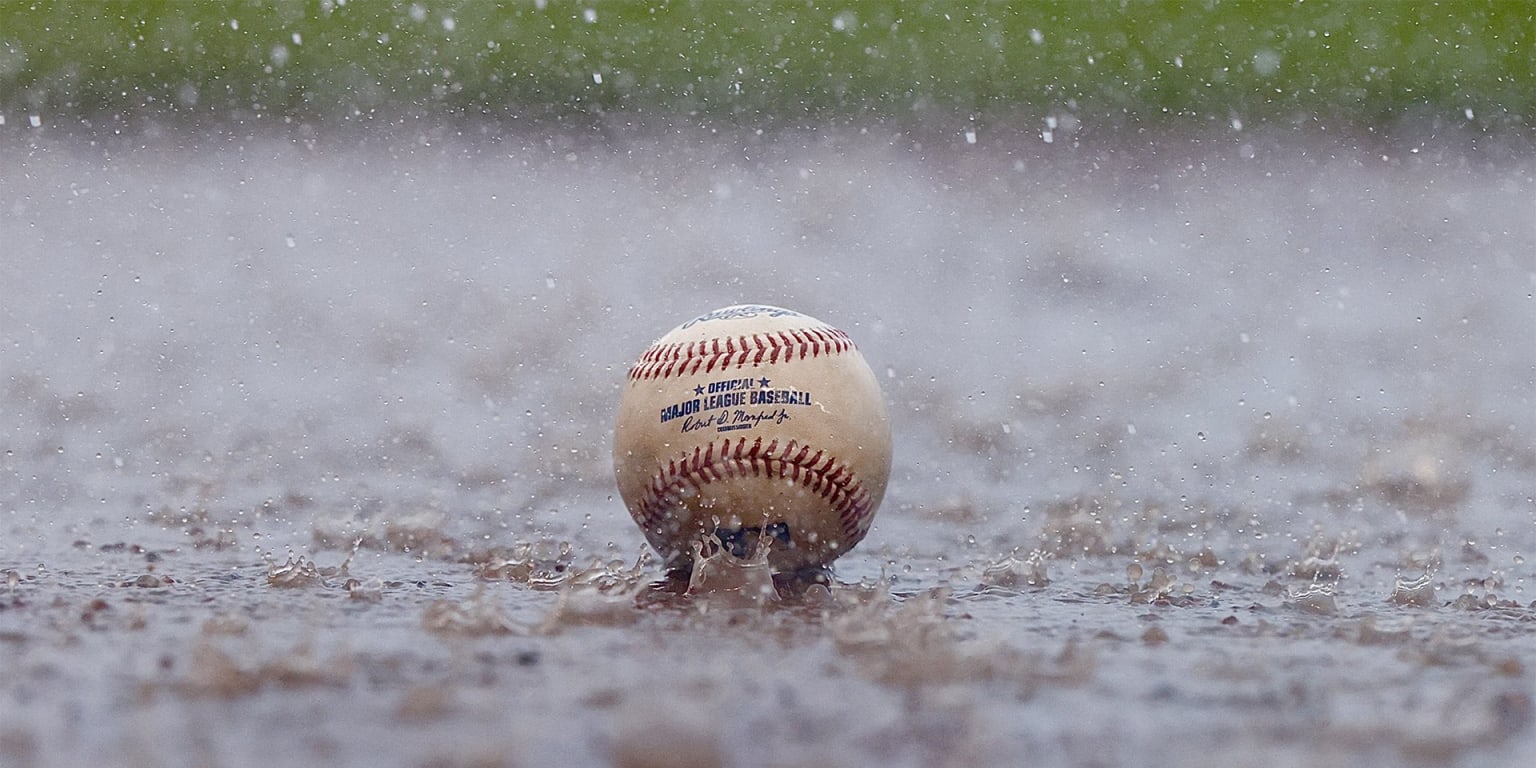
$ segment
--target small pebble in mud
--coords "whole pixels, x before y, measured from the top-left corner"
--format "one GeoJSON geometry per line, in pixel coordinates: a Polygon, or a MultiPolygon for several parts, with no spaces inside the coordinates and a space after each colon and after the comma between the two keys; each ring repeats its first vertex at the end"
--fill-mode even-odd
{"type": "Polygon", "coordinates": [[[371,602],[381,602],[383,598],[384,583],[376,577],[365,581],[355,578],[350,578],[344,583],[349,599],[354,601],[371,602]]]}
{"type": "Polygon", "coordinates": [[[614,739],[613,764],[619,768],[715,768],[727,764],[726,757],[716,738],[700,724],[670,722],[662,723],[633,723],[622,729],[614,739]]]}
{"type": "Polygon", "coordinates": [[[110,610],[110,604],[105,600],[100,598],[96,598],[89,603],[81,615],[81,621],[90,626],[96,619],[98,614],[110,610]]]}
{"type": "Polygon", "coordinates": [[[236,636],[245,634],[250,628],[250,621],[241,613],[234,611],[229,611],[206,619],[201,626],[201,631],[204,636],[236,636]]]}
{"type": "Polygon", "coordinates": [[[1508,677],[1517,678],[1521,677],[1525,674],[1526,666],[1520,659],[1512,657],[1509,657],[1493,661],[1490,666],[1497,674],[1508,677]]]}
{"type": "Polygon", "coordinates": [[[1531,694],[1524,692],[1506,692],[1495,697],[1492,704],[1494,715],[1496,719],[1495,736],[1502,738],[1525,731],[1531,726],[1536,709],[1531,694]]]}
{"type": "Polygon", "coordinates": [[[403,721],[427,722],[441,719],[453,710],[453,695],[451,689],[443,686],[432,685],[411,688],[402,695],[396,707],[396,716],[403,721]]]}
{"type": "Polygon", "coordinates": [[[17,727],[8,727],[0,731],[0,760],[4,760],[7,765],[13,759],[16,765],[25,765],[32,764],[38,751],[37,739],[31,731],[17,727]]]}

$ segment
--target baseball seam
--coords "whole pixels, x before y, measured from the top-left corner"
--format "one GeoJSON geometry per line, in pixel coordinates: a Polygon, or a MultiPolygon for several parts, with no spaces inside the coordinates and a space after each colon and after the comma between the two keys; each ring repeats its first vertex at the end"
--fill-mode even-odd
{"type": "Polygon", "coordinates": [[[851,468],[826,452],[792,440],[782,444],[776,439],[764,444],[763,439],[742,437],[709,443],[670,461],[651,481],[641,502],[638,521],[646,531],[658,530],[671,510],[678,507],[687,491],[699,491],[710,482],[737,477],[758,477],[781,478],[801,486],[823,498],[837,515],[844,535],[843,549],[852,548],[867,532],[874,501],[870,493],[851,468]]]}
{"type": "Polygon", "coordinates": [[[754,366],[845,353],[856,347],[844,331],[827,326],[822,326],[693,341],[652,345],[628,372],[629,380],[647,380],[712,372],[735,367],[754,366]]]}

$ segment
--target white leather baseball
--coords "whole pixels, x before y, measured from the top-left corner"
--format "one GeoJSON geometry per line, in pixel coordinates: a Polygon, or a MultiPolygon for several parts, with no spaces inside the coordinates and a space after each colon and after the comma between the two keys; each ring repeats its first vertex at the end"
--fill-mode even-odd
{"type": "Polygon", "coordinates": [[[891,460],[891,437],[888,414],[875,377],[846,333],[798,312],[764,305],[740,305],[718,309],[684,323],[654,342],[629,371],[616,420],[613,464],[621,497],[651,545],[675,568],[689,566],[694,541],[715,535],[728,547],[769,546],[768,561],[776,573],[826,565],[864,539],[887,485],[891,460]]]}

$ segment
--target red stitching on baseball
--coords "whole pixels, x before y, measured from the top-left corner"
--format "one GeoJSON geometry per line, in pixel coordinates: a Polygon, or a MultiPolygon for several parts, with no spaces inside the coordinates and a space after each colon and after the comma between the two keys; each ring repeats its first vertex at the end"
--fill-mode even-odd
{"type": "Polygon", "coordinates": [[[712,373],[718,370],[760,365],[843,353],[855,349],[853,342],[843,331],[828,326],[748,335],[699,341],[653,344],[629,370],[629,380],[646,380],[685,375],[699,372],[712,373]]]}
{"type": "Polygon", "coordinates": [[[870,494],[849,467],[819,449],[812,454],[811,447],[791,440],[781,448],[777,438],[764,445],[762,438],[749,439],[742,437],[714,442],[673,459],[652,479],[639,506],[638,522],[647,531],[660,530],[669,512],[678,507],[687,492],[698,492],[711,482],[736,477],[787,478],[819,495],[837,515],[845,538],[841,548],[846,552],[867,534],[873,506],[870,494]]]}

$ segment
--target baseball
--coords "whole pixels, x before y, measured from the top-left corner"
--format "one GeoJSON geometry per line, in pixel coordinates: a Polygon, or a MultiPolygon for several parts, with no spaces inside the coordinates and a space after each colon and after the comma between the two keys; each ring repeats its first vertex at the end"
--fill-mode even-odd
{"type": "Polygon", "coordinates": [[[891,464],[891,437],[888,414],[875,377],[847,333],[793,310],[761,305],[737,305],[716,310],[687,321],[654,342],[629,370],[617,415],[614,442],[614,467],[621,497],[650,544],[673,569],[690,567],[694,543],[711,536],[738,557],[760,556],[759,547],[768,547],[766,558],[775,573],[825,566],[863,540],[886,488],[891,464]]]}

